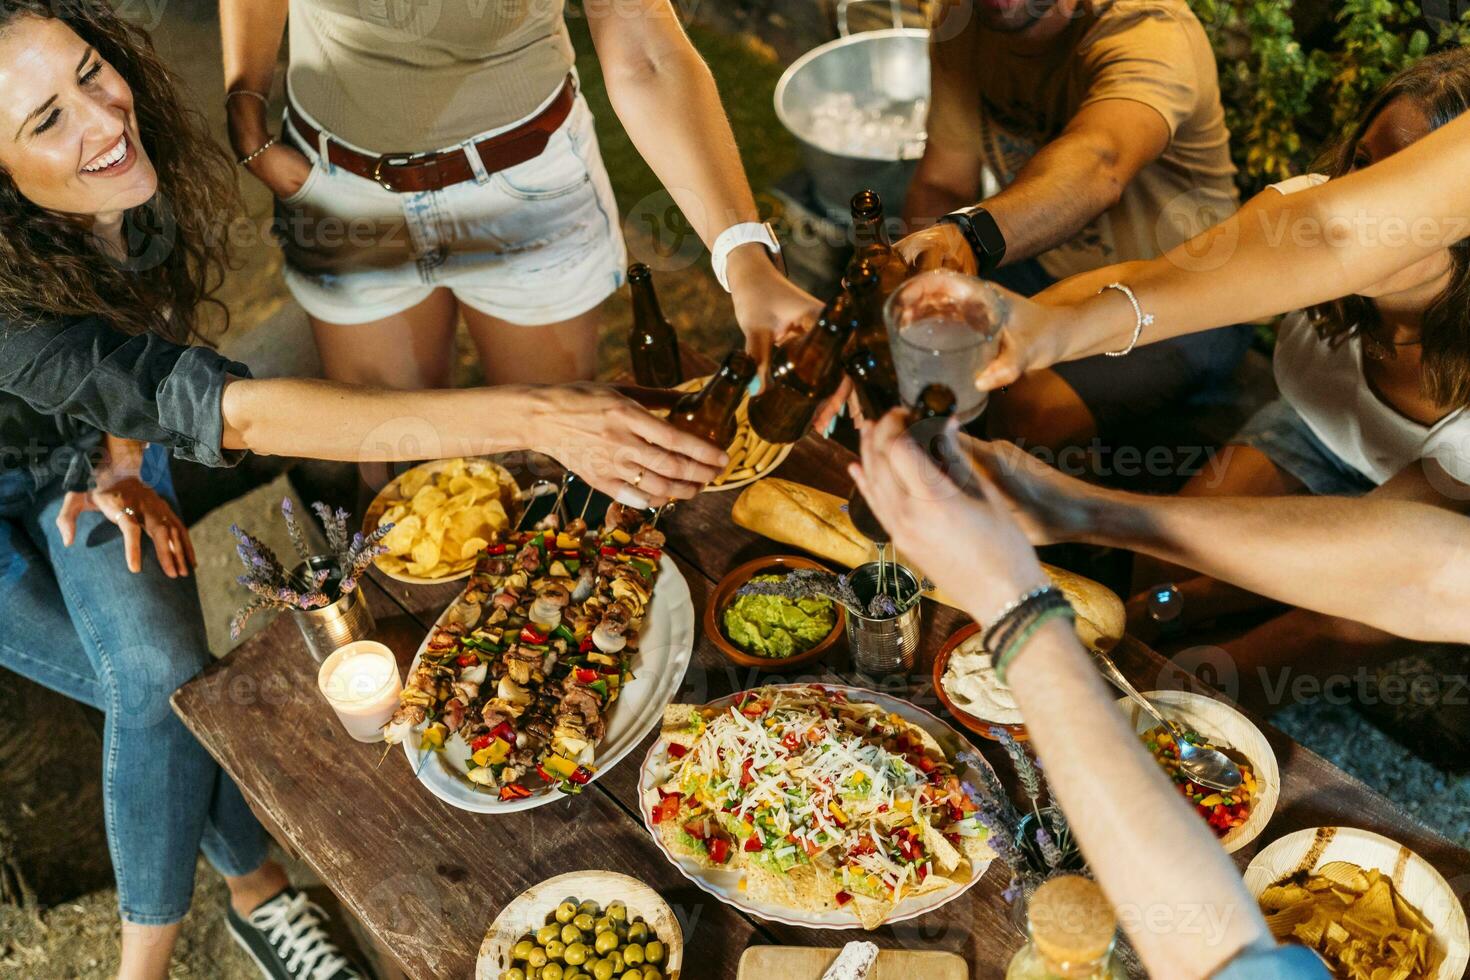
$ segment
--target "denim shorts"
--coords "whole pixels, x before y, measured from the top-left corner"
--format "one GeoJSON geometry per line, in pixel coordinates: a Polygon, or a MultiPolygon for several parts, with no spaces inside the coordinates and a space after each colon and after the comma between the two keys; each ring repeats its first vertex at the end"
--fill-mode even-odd
{"type": "Polygon", "coordinates": [[[291,293],[312,317],[335,324],[365,323],[398,314],[424,301],[436,288],[449,288],[464,305],[514,324],[539,325],[566,320],[593,309],[622,284],[627,260],[614,193],[600,154],[591,111],[579,93],[570,114],[539,156],[516,166],[434,191],[400,194],[324,161],[287,121],[284,138],[312,160],[311,172],[299,190],[276,203],[276,231],[286,259],[284,278],[291,293]]]}
{"type": "Polygon", "coordinates": [[[1300,481],[1312,494],[1326,496],[1361,496],[1376,488],[1377,484],[1343,461],[1319,439],[1291,404],[1282,398],[1277,398],[1257,411],[1229,442],[1252,447],[1260,451],[1279,469],[1300,481]]]}

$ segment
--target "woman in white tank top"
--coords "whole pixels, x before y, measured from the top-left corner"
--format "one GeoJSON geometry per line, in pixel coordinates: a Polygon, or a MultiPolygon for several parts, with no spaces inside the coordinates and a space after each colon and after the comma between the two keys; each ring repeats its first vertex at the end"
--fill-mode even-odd
{"type": "MultiPolygon", "coordinates": [[[[1372,493],[1470,512],[1470,298],[1470,239],[1412,264],[1358,294],[1288,315],[1281,327],[1273,365],[1281,397],[1261,409],[1227,445],[1216,462],[1185,485],[1186,495],[1263,496],[1305,493],[1355,496],[1372,493]]],[[[1327,168],[1335,177],[1392,155],[1470,108],[1470,52],[1460,50],[1428,58],[1390,80],[1327,168]]],[[[1296,610],[1268,621],[1227,644],[1245,692],[1268,690],[1284,675],[1261,675],[1272,666],[1347,668],[1353,654],[1382,653],[1399,642],[1365,627],[1296,610]]],[[[1130,623],[1146,633],[1158,630],[1149,603],[1165,582],[1176,586],[1183,610],[1171,631],[1264,606],[1262,598],[1182,569],[1142,558],[1136,565],[1130,623]]],[[[1318,185],[1330,177],[1314,173],[1277,184],[1242,209],[1242,220],[1250,220],[1261,199],[1318,185]]],[[[1356,235],[1411,236],[1414,228],[1365,226],[1349,230],[1356,235]]],[[[1279,236],[1323,235],[1338,229],[1282,227],[1279,236]]]]}

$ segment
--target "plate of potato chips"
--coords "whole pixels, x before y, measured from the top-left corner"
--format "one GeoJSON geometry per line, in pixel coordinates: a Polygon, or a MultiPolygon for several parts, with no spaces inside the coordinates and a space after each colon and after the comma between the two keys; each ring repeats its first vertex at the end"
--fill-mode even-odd
{"type": "MultiPolygon", "coordinates": [[[[790,455],[793,444],[778,444],[767,442],[755,433],[748,420],[749,397],[745,397],[737,410],[738,429],[735,438],[727,449],[729,461],[724,470],[705,487],[705,491],[724,491],[742,488],[771,473],[790,455]]],[[[709,380],[708,376],[687,380],[674,389],[689,393],[700,391],[709,380]]]]}
{"type": "Polygon", "coordinates": [[[1328,964],[1336,977],[1346,980],[1462,980],[1470,953],[1465,912],[1447,882],[1429,863],[1408,848],[1370,831],[1341,827],[1323,827],[1291,833],[1258,853],[1244,874],[1245,883],[1260,904],[1277,941],[1299,943],[1315,950],[1328,964]]]}
{"type": "Polygon", "coordinates": [[[458,458],[424,463],[405,472],[386,485],[369,506],[364,519],[364,534],[389,521],[395,526],[381,541],[389,551],[375,560],[378,568],[396,580],[410,584],[436,584],[464,578],[471,573],[477,556],[496,534],[511,527],[517,507],[518,484],[508,470],[491,460],[480,458],[458,458]]]}

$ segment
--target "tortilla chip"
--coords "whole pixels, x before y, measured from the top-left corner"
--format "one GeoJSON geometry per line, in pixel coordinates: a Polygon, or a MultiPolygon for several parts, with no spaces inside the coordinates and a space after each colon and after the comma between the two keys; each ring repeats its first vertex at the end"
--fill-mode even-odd
{"type": "Polygon", "coordinates": [[[697,706],[684,704],[665,705],[660,735],[667,743],[680,745],[685,748],[693,748],[704,728],[703,719],[697,706]]]}

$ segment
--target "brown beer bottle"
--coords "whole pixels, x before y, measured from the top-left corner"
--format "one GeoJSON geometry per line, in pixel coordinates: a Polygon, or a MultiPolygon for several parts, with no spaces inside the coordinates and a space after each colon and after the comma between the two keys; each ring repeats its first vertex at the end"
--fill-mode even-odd
{"type": "Polygon", "coordinates": [[[671,388],[681,383],[683,378],[676,333],[661,312],[648,267],[640,262],[628,268],[633,310],[632,326],[629,335],[629,350],[634,376],[639,385],[656,388],[671,388]]]}
{"type": "MultiPolygon", "coordinates": [[[[846,373],[853,383],[864,416],[871,421],[876,421],[901,404],[895,385],[886,377],[874,353],[866,347],[860,347],[844,361],[846,373]]],[[[858,490],[854,489],[848,503],[849,517],[858,531],[876,543],[889,543],[891,538],[868,506],[865,499],[858,490]]]]}
{"type": "Polygon", "coordinates": [[[884,300],[911,274],[908,265],[892,246],[887,232],[882,201],[876,191],[865,189],[855,194],[850,203],[855,248],[852,262],[869,261],[879,270],[881,283],[880,294],[884,300]]]}
{"type": "Polygon", "coordinates": [[[679,400],[669,413],[668,421],[677,428],[707,441],[724,450],[734,441],[738,427],[737,410],[756,371],[756,361],[741,349],[729,354],[719,369],[700,391],[688,394],[679,400]]]}
{"type": "Polygon", "coordinates": [[[876,372],[875,382],[893,389],[897,389],[897,379],[884,317],[879,268],[871,260],[863,259],[850,264],[843,284],[852,296],[857,324],[845,354],[849,360],[858,350],[868,350],[872,355],[872,370],[876,372]]]}
{"type": "Polygon", "coordinates": [[[841,380],[841,355],[856,327],[855,306],[849,292],[843,291],[824,308],[815,326],[800,337],[787,342],[773,352],[769,378],[764,390],[749,402],[749,420],[757,435],[771,443],[796,442],[807,430],[821,402],[835,391],[841,380]]]}

